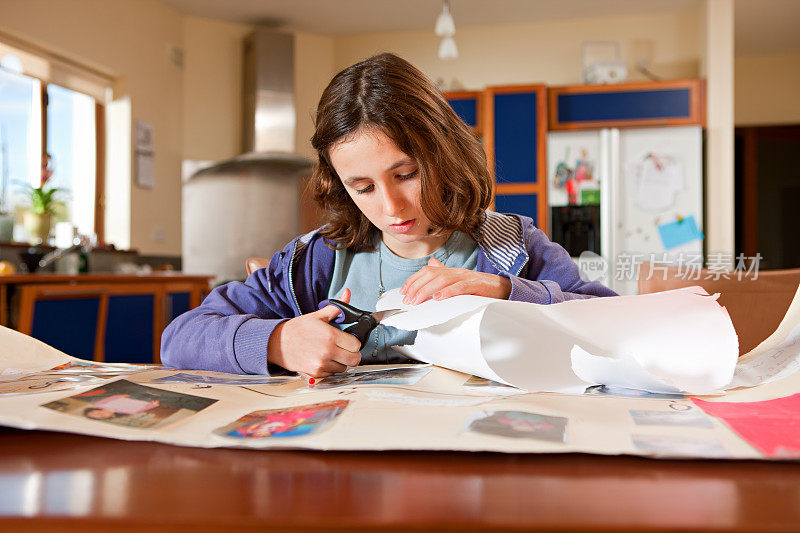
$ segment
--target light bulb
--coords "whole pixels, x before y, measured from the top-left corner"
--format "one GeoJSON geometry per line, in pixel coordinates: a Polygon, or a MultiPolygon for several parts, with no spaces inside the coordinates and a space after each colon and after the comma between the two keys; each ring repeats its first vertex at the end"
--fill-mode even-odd
{"type": "Polygon", "coordinates": [[[448,35],[443,38],[440,44],[438,52],[438,57],[441,59],[458,59],[458,51],[456,43],[452,36],[448,35]]]}
{"type": "Polygon", "coordinates": [[[455,25],[454,20],[450,12],[448,3],[444,2],[442,11],[437,18],[435,26],[435,34],[438,36],[451,36],[455,34],[455,25]]]}

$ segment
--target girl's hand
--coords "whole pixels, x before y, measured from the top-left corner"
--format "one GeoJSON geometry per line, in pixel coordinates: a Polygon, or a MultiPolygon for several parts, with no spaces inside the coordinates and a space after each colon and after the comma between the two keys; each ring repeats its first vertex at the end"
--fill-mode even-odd
{"type": "MultiPolygon", "coordinates": [[[[288,370],[302,373],[315,378],[327,376],[346,371],[348,367],[357,366],[360,362],[360,341],[353,335],[345,332],[329,324],[340,312],[339,308],[329,305],[318,311],[293,318],[278,325],[273,331],[268,343],[267,360],[288,370]]],[[[339,300],[349,304],[350,290],[346,288],[339,300]]]]}
{"type": "Polygon", "coordinates": [[[426,266],[408,278],[401,289],[401,294],[405,295],[403,302],[407,304],[418,304],[430,299],[441,300],[458,295],[474,295],[485,296],[500,299],[508,299],[511,291],[511,283],[509,279],[496,275],[458,268],[452,268],[446,267],[435,258],[431,258],[426,266]]]}

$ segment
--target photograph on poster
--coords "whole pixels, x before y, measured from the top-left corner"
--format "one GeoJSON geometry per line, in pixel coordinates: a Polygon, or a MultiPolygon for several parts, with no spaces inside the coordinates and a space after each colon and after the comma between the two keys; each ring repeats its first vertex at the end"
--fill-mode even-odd
{"type": "Polygon", "coordinates": [[[712,457],[723,458],[729,455],[715,437],[685,437],[654,435],[641,435],[633,434],[631,440],[638,451],[651,454],[662,455],[696,457],[712,457]]]}
{"type": "Polygon", "coordinates": [[[431,370],[430,366],[425,366],[421,368],[396,368],[381,370],[354,372],[349,372],[338,374],[325,378],[312,388],[319,390],[354,385],[404,385],[409,386],[415,384],[431,370]]]}
{"type": "Polygon", "coordinates": [[[218,400],[154,388],[124,380],[115,381],[76,395],[47,403],[43,407],[89,420],[134,428],[142,428],[157,429],[186,418],[213,404],[218,400]]]}
{"type": "Polygon", "coordinates": [[[221,436],[242,439],[262,439],[267,438],[304,436],[319,432],[329,426],[342,413],[349,403],[348,399],[304,405],[281,409],[261,410],[252,412],[223,427],[216,429],[213,433],[221,436]]]}
{"type": "Polygon", "coordinates": [[[469,422],[466,429],[470,431],[490,435],[505,437],[534,439],[555,442],[566,442],[567,418],[520,411],[481,411],[469,422]]]}
{"type": "Polygon", "coordinates": [[[675,410],[669,411],[631,409],[629,412],[635,424],[641,426],[677,426],[688,427],[711,428],[713,427],[711,420],[700,411],[696,409],[692,410],[679,411],[675,410]]]}

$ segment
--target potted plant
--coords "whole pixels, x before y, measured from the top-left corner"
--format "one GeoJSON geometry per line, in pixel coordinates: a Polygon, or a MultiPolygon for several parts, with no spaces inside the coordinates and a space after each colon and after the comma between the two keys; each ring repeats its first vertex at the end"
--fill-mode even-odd
{"type": "Polygon", "coordinates": [[[3,208],[4,206],[0,202],[0,242],[11,242],[13,239],[13,235],[14,219],[12,213],[6,213],[3,208]]]}
{"type": "Polygon", "coordinates": [[[53,173],[51,156],[48,154],[43,158],[41,172],[41,180],[39,188],[29,185],[25,185],[26,193],[31,203],[31,208],[23,215],[23,223],[33,244],[46,243],[52,226],[52,218],[59,203],[56,194],[63,190],[56,187],[47,187],[47,183],[52,177],[53,173]]]}

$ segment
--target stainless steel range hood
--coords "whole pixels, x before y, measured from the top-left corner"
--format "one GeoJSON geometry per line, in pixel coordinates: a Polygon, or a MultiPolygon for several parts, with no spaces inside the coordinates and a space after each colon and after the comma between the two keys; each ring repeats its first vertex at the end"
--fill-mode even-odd
{"type": "Polygon", "coordinates": [[[279,33],[270,29],[258,29],[245,38],[243,54],[243,97],[242,102],[243,152],[295,152],[295,134],[296,120],[294,90],[294,38],[292,34],[279,33]]]}
{"type": "Polygon", "coordinates": [[[258,29],[245,39],[243,57],[243,154],[195,172],[183,185],[183,267],[186,272],[210,273],[216,275],[218,281],[245,278],[244,260],[249,257],[269,257],[300,232],[299,201],[299,179],[310,174],[311,161],[296,153],[295,138],[294,57],[294,36],[270,29],[258,29]]]}

